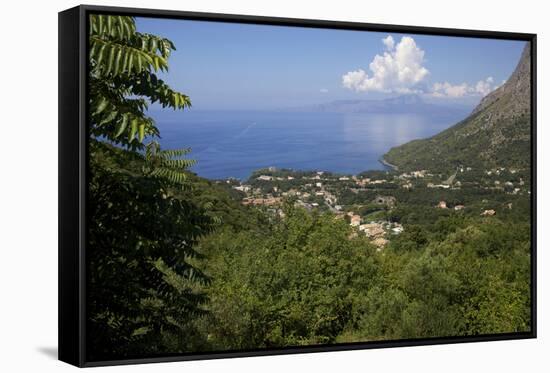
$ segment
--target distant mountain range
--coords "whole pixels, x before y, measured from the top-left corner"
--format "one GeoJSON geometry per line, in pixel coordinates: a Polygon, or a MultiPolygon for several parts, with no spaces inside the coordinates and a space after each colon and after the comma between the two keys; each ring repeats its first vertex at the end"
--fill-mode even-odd
{"type": "Polygon", "coordinates": [[[285,111],[300,112],[318,112],[341,113],[375,113],[386,114],[390,113],[399,114],[423,114],[436,115],[440,114],[451,115],[466,115],[471,112],[473,107],[469,105],[445,103],[437,104],[425,102],[420,95],[402,95],[397,97],[379,100],[338,100],[321,104],[308,105],[294,108],[284,109],[285,111]]]}
{"type": "Polygon", "coordinates": [[[416,140],[391,149],[383,158],[400,169],[413,169],[448,170],[460,165],[489,168],[502,167],[525,169],[530,168],[531,144],[531,63],[530,46],[528,42],[516,68],[505,84],[486,96],[466,119],[438,134],[428,139],[416,140]]]}

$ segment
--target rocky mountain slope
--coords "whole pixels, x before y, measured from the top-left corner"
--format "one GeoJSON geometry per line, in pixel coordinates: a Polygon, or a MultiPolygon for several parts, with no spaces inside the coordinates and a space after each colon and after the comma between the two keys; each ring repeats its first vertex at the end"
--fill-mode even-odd
{"type": "Polygon", "coordinates": [[[416,140],[391,149],[383,158],[400,169],[425,169],[447,171],[460,165],[477,168],[482,167],[486,168],[505,167],[521,169],[530,167],[531,143],[531,63],[530,44],[527,43],[515,70],[506,83],[485,97],[466,119],[428,139],[416,140]]]}

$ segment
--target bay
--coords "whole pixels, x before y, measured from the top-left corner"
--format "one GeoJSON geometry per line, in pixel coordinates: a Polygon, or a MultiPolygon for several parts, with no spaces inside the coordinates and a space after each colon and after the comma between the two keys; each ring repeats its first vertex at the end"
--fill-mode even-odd
{"type": "Polygon", "coordinates": [[[456,113],[431,115],[414,113],[355,114],[307,112],[256,111],[158,111],[150,113],[156,121],[162,137],[160,141],[163,148],[192,148],[189,158],[198,161],[191,169],[200,176],[211,179],[225,179],[231,177],[246,180],[252,171],[270,166],[300,170],[321,170],[344,174],[355,174],[368,170],[379,170],[387,168],[379,160],[390,148],[415,139],[430,137],[463,119],[466,113],[456,113]]]}

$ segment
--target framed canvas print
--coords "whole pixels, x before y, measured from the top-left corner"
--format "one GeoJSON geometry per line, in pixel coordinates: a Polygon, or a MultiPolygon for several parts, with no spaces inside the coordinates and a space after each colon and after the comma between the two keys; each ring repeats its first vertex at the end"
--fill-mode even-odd
{"type": "Polygon", "coordinates": [[[531,338],[536,337],[536,173],[536,35],[528,34],[244,16],[90,6],[81,6],[59,13],[59,358],[77,366],[89,366],[531,338]]]}

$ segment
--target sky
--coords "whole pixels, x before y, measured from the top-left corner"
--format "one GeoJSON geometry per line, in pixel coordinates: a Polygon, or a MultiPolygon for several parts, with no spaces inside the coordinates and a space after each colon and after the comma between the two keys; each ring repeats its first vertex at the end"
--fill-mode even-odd
{"type": "Polygon", "coordinates": [[[485,95],[500,85],[510,76],[518,61],[525,42],[517,41],[326,29],[146,18],[136,18],[137,30],[169,38],[176,47],[169,60],[170,71],[159,75],[174,88],[190,96],[194,110],[269,110],[323,103],[346,99],[383,99],[405,94],[419,94],[427,101],[443,101],[447,103],[468,104],[476,103],[485,95]]]}

